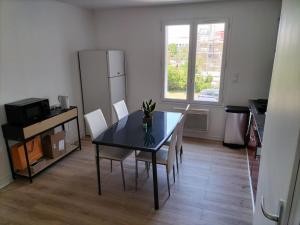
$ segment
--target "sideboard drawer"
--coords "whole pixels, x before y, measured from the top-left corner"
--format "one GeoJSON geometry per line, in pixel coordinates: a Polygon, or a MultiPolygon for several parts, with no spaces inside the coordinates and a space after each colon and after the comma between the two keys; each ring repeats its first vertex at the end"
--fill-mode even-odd
{"type": "Polygon", "coordinates": [[[34,124],[27,127],[24,127],[23,130],[24,138],[26,139],[31,137],[42,132],[58,125],[68,120],[70,120],[76,117],[77,117],[78,113],[77,108],[75,108],[73,109],[55,116],[50,118],[34,124]]]}

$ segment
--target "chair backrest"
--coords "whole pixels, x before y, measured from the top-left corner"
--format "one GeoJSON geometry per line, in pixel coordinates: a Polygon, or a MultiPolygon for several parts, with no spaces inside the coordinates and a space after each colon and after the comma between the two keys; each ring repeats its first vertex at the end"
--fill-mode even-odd
{"type": "Polygon", "coordinates": [[[190,104],[188,104],[185,109],[184,113],[185,115],[188,111],[190,107],[190,104]]]}
{"type": "Polygon", "coordinates": [[[121,100],[121,101],[114,103],[113,106],[118,119],[119,120],[120,120],[124,117],[128,115],[128,110],[126,104],[124,100],[121,100]]]}
{"type": "Polygon", "coordinates": [[[107,129],[107,124],[101,109],[98,109],[96,110],[84,115],[85,120],[87,124],[92,140],[93,140],[98,137],[101,133],[107,129]]]}
{"type": "Polygon", "coordinates": [[[188,104],[187,107],[186,107],[182,117],[181,118],[180,122],[179,123],[178,131],[177,136],[177,140],[176,147],[179,152],[182,146],[183,131],[184,125],[188,110],[189,110],[190,106],[190,104],[188,104]]]}
{"type": "Polygon", "coordinates": [[[179,125],[181,123],[178,123],[175,128],[171,137],[171,139],[168,151],[167,165],[168,171],[169,172],[171,171],[175,161],[176,153],[176,149],[177,137],[179,125]]]}

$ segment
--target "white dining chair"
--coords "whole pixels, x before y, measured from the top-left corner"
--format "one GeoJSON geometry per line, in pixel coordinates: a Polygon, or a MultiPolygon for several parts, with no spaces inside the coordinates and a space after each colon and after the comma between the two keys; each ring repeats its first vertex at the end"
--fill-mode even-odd
{"type": "MultiPolygon", "coordinates": [[[[100,164],[100,158],[101,159],[107,159],[111,161],[111,172],[112,170],[112,161],[119,161],[121,166],[122,177],[124,192],[125,190],[125,181],[124,174],[123,161],[134,151],[130,150],[116,147],[106,146],[101,146],[101,148],[99,151],[99,158],[96,158],[97,161],[98,159],[100,164]]],[[[87,124],[92,141],[93,140],[98,137],[101,133],[107,129],[107,124],[101,109],[96,110],[84,115],[85,120],[87,124]]]]}
{"type": "MultiPolygon", "coordinates": [[[[178,122],[179,126],[177,132],[178,132],[177,135],[176,152],[176,161],[177,173],[179,170],[179,165],[178,158],[178,154],[180,154],[180,162],[182,162],[183,146],[182,148],[183,131],[184,125],[188,111],[190,107],[190,104],[188,104],[185,109],[182,116],[180,121],[178,122]]],[[[172,136],[163,144],[168,146],[170,145],[170,141],[172,136]]]]}
{"type": "Polygon", "coordinates": [[[128,110],[126,104],[124,100],[122,100],[120,101],[113,104],[113,105],[116,115],[118,119],[119,120],[120,120],[124,117],[128,115],[128,110]]]}
{"type": "MultiPolygon", "coordinates": [[[[113,104],[113,105],[116,115],[118,119],[119,120],[120,120],[129,114],[128,111],[126,104],[124,100],[122,100],[120,101],[113,104]]],[[[145,164],[145,166],[147,170],[148,175],[149,173],[149,165],[146,161],[145,164]]],[[[137,151],[135,151],[135,156],[137,153],[137,151]]]]}
{"type": "MultiPolygon", "coordinates": [[[[184,125],[187,115],[188,111],[190,107],[190,104],[188,104],[185,109],[184,114],[183,112],[183,117],[181,118],[180,125],[178,130],[176,147],[177,151],[176,149],[176,154],[177,156],[179,150],[180,153],[180,161],[182,164],[182,159],[183,149],[182,145],[183,133],[184,125]]],[[[178,161],[178,156],[177,158],[177,163],[178,161]]]]}
{"type": "MultiPolygon", "coordinates": [[[[162,147],[156,154],[156,160],[157,164],[164,165],[166,168],[167,177],[168,193],[170,197],[170,189],[169,174],[173,169],[173,174],[174,184],[175,182],[175,169],[174,165],[176,153],[177,131],[178,133],[179,124],[177,124],[175,130],[174,128],[173,134],[171,138],[170,145],[168,146],[162,146],[162,147]]],[[[136,189],[137,191],[138,179],[138,161],[143,161],[150,164],[152,163],[152,153],[148,152],[140,151],[136,156],[136,189]]]]}

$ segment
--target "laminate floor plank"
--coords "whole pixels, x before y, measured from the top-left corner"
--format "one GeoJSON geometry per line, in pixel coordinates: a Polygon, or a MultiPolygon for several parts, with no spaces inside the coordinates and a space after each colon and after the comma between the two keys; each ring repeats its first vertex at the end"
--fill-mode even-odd
{"type": "Polygon", "coordinates": [[[153,189],[151,167],[149,179],[143,162],[139,163],[138,191],[135,191],[135,165],[134,154],[124,161],[124,167],[127,191],[123,192],[120,163],[113,161],[113,171],[110,172],[110,160],[101,160],[102,197],[97,194],[97,184],[95,158],[95,148],[87,137],[82,142],[83,149],[73,153],[48,169],[34,179],[33,183],[29,184],[26,179],[18,179],[9,185],[0,190],[0,225],[114,225],[251,225],[252,217],[252,210],[246,153],[244,149],[234,150],[227,148],[217,142],[185,138],[183,146],[184,150],[183,161],[179,166],[179,170],[176,174],[176,180],[175,184],[170,173],[171,189],[171,198],[168,197],[165,166],[158,166],[158,180],[160,204],[160,210],[156,211],[153,208],[153,189]]]}

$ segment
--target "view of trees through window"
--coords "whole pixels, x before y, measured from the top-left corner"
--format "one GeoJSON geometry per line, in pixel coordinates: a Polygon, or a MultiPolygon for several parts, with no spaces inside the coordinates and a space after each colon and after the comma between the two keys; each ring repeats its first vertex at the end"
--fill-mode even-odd
{"type": "Polygon", "coordinates": [[[194,61],[194,70],[189,70],[190,27],[190,25],[170,25],[166,26],[166,72],[165,93],[165,98],[172,99],[187,99],[188,85],[188,75],[189,71],[194,71],[193,77],[194,85],[193,95],[193,100],[200,101],[219,102],[219,97],[222,63],[222,59],[224,40],[225,23],[210,23],[208,24],[197,24],[197,31],[194,61]]]}
{"type": "Polygon", "coordinates": [[[166,27],[166,34],[167,58],[166,56],[167,64],[167,72],[166,89],[165,97],[172,99],[187,99],[187,89],[188,67],[189,45],[190,25],[171,25],[166,27]]]}

